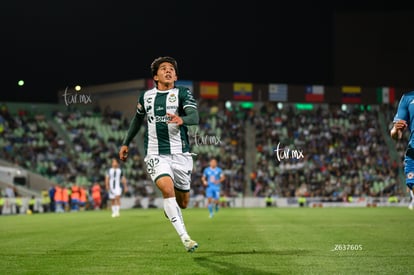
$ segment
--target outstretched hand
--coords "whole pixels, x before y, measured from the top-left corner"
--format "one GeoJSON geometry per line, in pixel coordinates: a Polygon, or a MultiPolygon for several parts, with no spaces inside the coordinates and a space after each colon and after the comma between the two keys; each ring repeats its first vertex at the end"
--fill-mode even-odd
{"type": "Polygon", "coordinates": [[[174,123],[178,125],[182,125],[183,123],[183,121],[181,117],[175,114],[169,113],[165,114],[169,117],[168,123],[174,123]]]}
{"type": "Polygon", "coordinates": [[[407,122],[404,120],[399,120],[394,123],[393,128],[392,128],[390,133],[392,138],[395,140],[403,138],[402,137],[403,132],[407,127],[407,122]]]}
{"type": "Polygon", "coordinates": [[[127,160],[128,156],[128,146],[124,145],[122,146],[121,147],[119,152],[119,156],[120,160],[125,161],[127,160]]]}

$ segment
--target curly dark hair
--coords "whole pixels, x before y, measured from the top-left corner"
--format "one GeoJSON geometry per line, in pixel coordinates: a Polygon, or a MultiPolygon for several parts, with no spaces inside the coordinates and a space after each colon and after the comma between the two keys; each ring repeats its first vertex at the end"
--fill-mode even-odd
{"type": "Polygon", "coordinates": [[[159,57],[154,60],[151,64],[151,70],[152,76],[155,76],[161,63],[166,62],[172,64],[175,70],[177,75],[178,75],[178,67],[177,62],[174,58],[167,56],[163,56],[165,57],[159,57]]]}

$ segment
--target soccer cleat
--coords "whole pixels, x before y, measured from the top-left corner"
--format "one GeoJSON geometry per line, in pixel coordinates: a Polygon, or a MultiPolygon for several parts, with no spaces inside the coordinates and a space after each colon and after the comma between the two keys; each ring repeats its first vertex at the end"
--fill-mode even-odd
{"type": "Polygon", "coordinates": [[[411,204],[409,204],[408,208],[411,210],[413,210],[413,205],[411,204]]]}
{"type": "Polygon", "coordinates": [[[195,251],[198,247],[198,243],[190,239],[187,239],[183,241],[183,245],[184,244],[186,250],[191,253],[195,251]]]}

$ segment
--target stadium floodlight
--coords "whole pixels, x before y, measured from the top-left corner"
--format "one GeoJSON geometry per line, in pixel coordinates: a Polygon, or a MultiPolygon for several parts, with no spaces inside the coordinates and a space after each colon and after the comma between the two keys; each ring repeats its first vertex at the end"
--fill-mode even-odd
{"type": "Polygon", "coordinates": [[[283,108],[283,103],[279,102],[277,104],[277,108],[280,110],[284,109],[283,108]]]}

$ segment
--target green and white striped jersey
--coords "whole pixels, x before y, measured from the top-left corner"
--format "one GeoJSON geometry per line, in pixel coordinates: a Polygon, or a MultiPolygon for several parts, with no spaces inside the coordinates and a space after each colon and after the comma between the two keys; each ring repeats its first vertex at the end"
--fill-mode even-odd
{"type": "Polygon", "coordinates": [[[169,117],[165,114],[170,113],[180,116],[184,116],[186,108],[197,108],[197,104],[190,90],[185,87],[176,87],[166,91],[161,91],[155,88],[145,91],[139,98],[137,106],[137,113],[141,115],[146,115],[147,120],[147,124],[144,141],[146,155],[155,154],[171,154],[189,152],[190,148],[188,133],[188,128],[184,125],[179,126],[173,123],[167,124],[169,117]]]}

